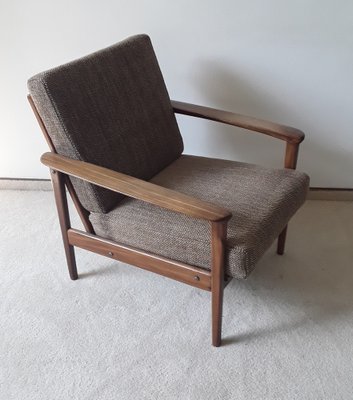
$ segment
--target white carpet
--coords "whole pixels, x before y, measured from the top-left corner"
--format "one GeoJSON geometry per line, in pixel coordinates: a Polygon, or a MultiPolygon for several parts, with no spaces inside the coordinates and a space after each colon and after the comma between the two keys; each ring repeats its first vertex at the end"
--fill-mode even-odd
{"type": "Polygon", "coordinates": [[[247,281],[232,281],[225,291],[224,316],[224,346],[217,349],[210,345],[210,308],[209,293],[82,251],[76,251],[80,278],[76,283],[69,280],[51,192],[0,191],[0,400],[65,399],[203,399],[272,399],[353,399],[353,203],[311,201],[297,214],[290,226],[286,253],[282,258],[270,250],[247,281]]]}

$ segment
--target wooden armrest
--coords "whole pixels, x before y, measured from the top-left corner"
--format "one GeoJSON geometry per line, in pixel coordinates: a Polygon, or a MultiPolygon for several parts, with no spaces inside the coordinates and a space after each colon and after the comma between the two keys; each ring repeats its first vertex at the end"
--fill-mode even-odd
{"type": "Polygon", "coordinates": [[[295,128],[290,127],[242,115],[230,112],[202,106],[172,100],[171,102],[175,113],[183,114],[215,121],[227,124],[262,133],[285,141],[291,143],[299,144],[303,141],[305,136],[303,132],[295,128]]]}
{"type": "Polygon", "coordinates": [[[41,162],[45,165],[54,170],[76,177],[94,184],[128,196],[134,198],[159,206],[166,209],[184,214],[189,216],[214,222],[222,221],[230,219],[232,214],[227,210],[212,204],[189,196],[128,175],[89,163],[72,159],[53,153],[48,152],[41,155],[41,162]]]}

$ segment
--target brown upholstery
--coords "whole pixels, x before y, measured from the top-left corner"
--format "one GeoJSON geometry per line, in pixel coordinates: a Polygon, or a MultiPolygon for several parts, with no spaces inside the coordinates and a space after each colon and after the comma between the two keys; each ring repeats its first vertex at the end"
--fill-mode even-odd
{"type": "MultiPolygon", "coordinates": [[[[226,257],[226,270],[229,275],[238,278],[246,278],[254,268],[258,260],[279,234],[296,211],[304,202],[308,188],[309,179],[307,175],[297,171],[285,169],[270,169],[254,165],[230,161],[183,155],[151,180],[152,182],[227,208],[234,214],[229,222],[226,257]]],[[[193,219],[137,200],[126,198],[107,214],[95,213],[91,214],[90,219],[98,235],[169,258],[207,269],[211,267],[210,254],[210,226],[206,221],[193,219]]]]}
{"type": "MultiPolygon", "coordinates": [[[[148,180],[180,156],[183,150],[182,140],[163,79],[149,37],[145,35],[137,35],[98,52],[32,77],[28,82],[29,91],[39,112],[57,152],[68,157],[89,162],[140,178],[148,180]]],[[[109,212],[123,196],[76,179],[71,178],[81,203],[87,210],[97,212],[109,212]]]]}

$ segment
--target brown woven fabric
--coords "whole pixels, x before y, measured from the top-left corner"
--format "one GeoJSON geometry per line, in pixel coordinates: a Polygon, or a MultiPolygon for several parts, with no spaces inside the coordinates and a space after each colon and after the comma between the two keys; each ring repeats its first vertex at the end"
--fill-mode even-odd
{"type": "MultiPolygon", "coordinates": [[[[228,234],[226,258],[226,269],[228,274],[236,278],[246,278],[254,268],[256,263],[282,230],[296,211],[304,202],[308,188],[309,176],[297,171],[282,169],[271,169],[238,162],[183,155],[151,180],[157,184],[222,206],[232,211],[233,216],[228,225],[228,234]]],[[[210,227],[208,222],[194,219],[137,200],[125,198],[116,208],[107,214],[95,213],[91,214],[90,219],[98,235],[169,258],[207,269],[211,268],[210,253],[210,227]]]]}
{"type": "MultiPolygon", "coordinates": [[[[145,35],[137,35],[115,45],[82,58],[32,77],[28,82],[29,91],[58,153],[76,159],[86,161],[143,179],[149,179],[179,157],[183,150],[182,140],[163,79],[149,37],[145,35]]],[[[81,202],[86,209],[97,212],[106,212],[113,208],[123,196],[76,179],[71,179],[81,202]]]]}

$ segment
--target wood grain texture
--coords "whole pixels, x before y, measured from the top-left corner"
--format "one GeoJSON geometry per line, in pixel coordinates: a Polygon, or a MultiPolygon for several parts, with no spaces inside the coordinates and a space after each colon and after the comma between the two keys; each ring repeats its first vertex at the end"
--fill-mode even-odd
{"type": "Polygon", "coordinates": [[[154,184],[143,180],[139,179],[89,163],[75,160],[53,153],[44,153],[41,158],[43,164],[53,169],[84,180],[97,185],[158,206],[173,211],[188,215],[195,218],[204,219],[210,221],[216,221],[229,220],[232,214],[227,210],[212,204],[183,194],[154,184]]]}
{"type": "Polygon", "coordinates": [[[187,115],[215,121],[261,133],[283,140],[290,143],[299,143],[303,141],[305,136],[303,132],[295,128],[282,125],[231,112],[216,109],[172,100],[171,102],[175,113],[187,115]]]}
{"type": "Polygon", "coordinates": [[[164,276],[190,285],[207,291],[211,291],[211,272],[179,262],[175,261],[124,245],[81,231],[74,229],[69,229],[68,236],[70,245],[76,246],[98,254],[112,258],[164,276]]]}
{"type": "Polygon", "coordinates": [[[284,167],[288,169],[296,169],[298,156],[299,150],[299,144],[291,143],[287,143],[286,145],[285,158],[284,167]]]}
{"type": "Polygon", "coordinates": [[[74,250],[73,246],[69,242],[68,235],[68,231],[70,228],[70,221],[65,188],[64,180],[64,176],[59,172],[52,170],[51,171],[52,180],[54,193],[58,214],[63,241],[66,256],[69,272],[70,278],[74,280],[78,279],[77,269],[76,264],[74,250]]]}
{"type": "Polygon", "coordinates": [[[212,302],[212,345],[218,348],[221,344],[222,318],[223,302],[223,294],[225,283],[224,261],[225,253],[224,247],[227,234],[227,224],[223,221],[218,223],[212,223],[212,257],[211,280],[212,302]]]}

